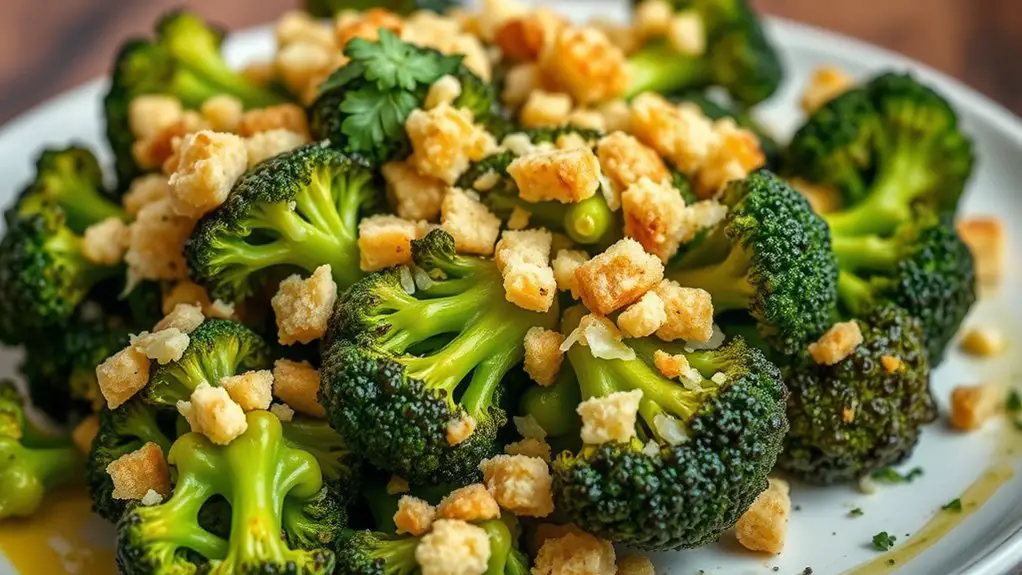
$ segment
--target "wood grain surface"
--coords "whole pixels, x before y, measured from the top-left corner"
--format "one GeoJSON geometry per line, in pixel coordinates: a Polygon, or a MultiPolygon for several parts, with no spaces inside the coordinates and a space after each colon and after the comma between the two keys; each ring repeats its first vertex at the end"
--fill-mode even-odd
{"type": "MultiPolygon", "coordinates": [[[[184,5],[230,28],[241,28],[269,22],[286,9],[297,7],[298,0],[0,0],[0,122],[4,122],[47,98],[105,72],[118,45],[127,36],[147,33],[154,19],[165,10],[184,5]]],[[[1022,115],[1022,0],[751,0],[762,11],[835,30],[900,52],[959,78],[1014,111],[1022,115]]]]}

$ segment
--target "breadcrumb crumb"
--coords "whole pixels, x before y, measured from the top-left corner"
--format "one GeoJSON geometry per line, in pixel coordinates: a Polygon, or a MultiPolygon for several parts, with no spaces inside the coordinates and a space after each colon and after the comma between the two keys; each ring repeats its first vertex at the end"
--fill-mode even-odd
{"type": "Polygon", "coordinates": [[[171,207],[171,200],[169,197],[145,205],[138,213],[136,220],[129,227],[130,234],[124,260],[128,267],[129,281],[134,282],[140,280],[179,280],[187,277],[188,269],[183,255],[184,245],[195,225],[195,219],[178,215],[171,207]]]}
{"type": "Polygon", "coordinates": [[[101,393],[106,401],[108,408],[115,409],[127,401],[139,391],[148,383],[150,370],[150,359],[143,353],[131,345],[108,358],[96,368],[97,383],[101,393]]]}
{"type": "Polygon", "coordinates": [[[611,543],[584,532],[576,531],[556,538],[548,539],[542,544],[536,557],[532,575],[615,575],[617,569],[615,563],[615,551],[611,543]]]}
{"type": "Polygon", "coordinates": [[[788,482],[780,479],[770,478],[768,488],[760,494],[735,525],[735,535],[741,545],[749,550],[776,554],[782,551],[785,543],[791,507],[788,482]]]}
{"type": "Polygon", "coordinates": [[[546,462],[539,458],[516,455],[498,455],[480,462],[479,468],[483,475],[486,486],[501,507],[520,516],[544,517],[552,513],[554,507],[552,495],[552,479],[546,462]]]}
{"type": "Polygon", "coordinates": [[[131,336],[130,343],[135,349],[145,354],[147,358],[154,360],[161,365],[165,365],[171,362],[180,360],[188,346],[190,341],[189,335],[176,328],[167,328],[152,333],[146,332],[131,336]]]}
{"type": "Polygon", "coordinates": [[[975,385],[964,385],[956,386],[952,391],[950,401],[950,422],[954,428],[964,431],[971,431],[981,428],[985,422],[998,413],[1003,406],[1005,393],[1001,385],[994,383],[986,383],[975,385]]]}
{"type": "Polygon", "coordinates": [[[575,203],[592,197],[599,188],[600,168],[599,161],[590,148],[586,147],[547,151],[539,151],[518,157],[507,167],[507,172],[514,180],[518,188],[520,198],[529,202],[556,201],[563,203],[575,203]]]}
{"type": "Polygon", "coordinates": [[[663,279],[663,263],[655,256],[646,252],[641,244],[629,238],[625,238],[615,243],[604,252],[591,259],[577,268],[575,274],[576,287],[583,302],[589,310],[599,314],[606,315],[619,308],[638,300],[642,295],[657,285],[663,279]]]}
{"type": "Polygon", "coordinates": [[[518,455],[542,459],[545,462],[549,463],[552,459],[552,448],[547,442],[541,439],[528,437],[516,442],[509,443],[505,447],[505,454],[510,455],[518,455]]]}
{"type": "Polygon", "coordinates": [[[859,325],[853,320],[836,323],[815,342],[809,345],[808,350],[814,361],[822,365],[835,365],[853,354],[858,346],[862,343],[863,337],[859,325]]]}
{"type": "Polygon", "coordinates": [[[280,344],[289,345],[296,343],[305,344],[322,337],[325,333],[337,296],[337,287],[332,277],[330,265],[324,265],[317,268],[309,278],[304,280],[297,274],[290,276],[281,282],[277,292],[270,301],[275,314],[280,344]]]}
{"type": "Polygon", "coordinates": [[[618,562],[617,575],[655,575],[655,571],[653,563],[648,557],[642,555],[632,554],[624,557],[618,562]]]}
{"type": "Polygon", "coordinates": [[[968,329],[963,336],[960,343],[960,348],[965,352],[971,355],[982,358],[988,358],[995,357],[1002,354],[1006,350],[1007,346],[1003,333],[999,330],[990,326],[976,326],[968,329]]]}
{"type": "Polygon", "coordinates": [[[273,377],[269,370],[258,370],[256,371],[249,371],[240,375],[228,376],[221,379],[220,384],[228,393],[233,400],[240,405],[243,410],[247,412],[255,410],[267,410],[270,406],[272,399],[273,377]]]}
{"type": "Polygon", "coordinates": [[[446,438],[449,445],[455,446],[469,439],[474,432],[477,425],[475,418],[469,415],[463,415],[462,417],[449,421],[446,428],[446,438]]]}
{"type": "Polygon", "coordinates": [[[576,277],[576,271],[580,266],[588,261],[589,257],[586,252],[579,250],[571,250],[563,249],[558,251],[552,263],[555,278],[557,285],[559,291],[570,291],[573,298],[577,299],[578,295],[576,277]]]}
{"type": "Polygon", "coordinates": [[[428,532],[436,516],[436,509],[427,502],[416,497],[405,495],[398,500],[398,508],[393,518],[398,534],[405,533],[415,536],[420,536],[428,532]]]}
{"type": "Polygon", "coordinates": [[[273,395],[284,402],[292,408],[306,415],[317,418],[324,418],[326,414],[325,409],[318,403],[318,394],[321,383],[319,371],[312,367],[309,363],[304,361],[298,362],[286,359],[279,359],[274,362],[272,378],[273,395]]]}
{"type": "Polygon", "coordinates": [[[556,379],[563,361],[563,353],[560,349],[565,337],[559,332],[536,326],[529,329],[525,335],[524,344],[525,353],[524,364],[524,369],[533,381],[542,386],[552,385],[556,379]]]}
{"type": "Polygon", "coordinates": [[[358,227],[359,232],[358,243],[360,254],[360,268],[364,271],[378,271],[399,265],[408,264],[412,261],[411,241],[421,236],[420,231],[424,228],[421,224],[391,215],[381,214],[367,217],[361,220],[358,227]]]}
{"type": "Polygon", "coordinates": [[[714,310],[710,294],[703,289],[683,287],[673,280],[664,280],[655,287],[656,293],[665,304],[666,320],[655,334],[664,341],[674,341],[680,339],[690,342],[708,342],[713,335],[713,320],[714,310]]]}
{"type": "Polygon", "coordinates": [[[171,491],[170,472],[162,450],[156,443],[148,442],[138,449],[122,456],[108,464],[106,471],[113,483],[112,498],[120,500],[141,500],[150,489],[166,497],[171,491]]]}
{"type": "Polygon", "coordinates": [[[801,107],[805,113],[811,114],[828,102],[850,89],[855,83],[854,78],[835,66],[820,66],[814,70],[801,96],[801,107]]]}
{"type": "Polygon", "coordinates": [[[193,432],[203,433],[212,443],[219,445],[227,445],[247,430],[247,420],[241,406],[232,399],[224,387],[213,387],[203,381],[193,391],[188,401],[178,401],[177,409],[189,424],[193,432]]]}
{"type": "Polygon", "coordinates": [[[98,415],[94,414],[90,414],[75,426],[71,434],[73,442],[80,452],[86,455],[90,453],[92,444],[99,430],[99,422],[98,415]]]}
{"type": "Polygon", "coordinates": [[[382,166],[381,172],[386,183],[388,197],[398,216],[405,219],[414,220],[436,221],[440,214],[442,201],[448,186],[439,179],[422,175],[405,161],[387,163],[382,166]]]}
{"type": "Polygon", "coordinates": [[[459,253],[482,255],[493,255],[494,245],[500,232],[501,220],[479,201],[458,188],[450,188],[444,198],[441,208],[441,226],[454,238],[456,249],[459,253]]]}
{"type": "Polygon", "coordinates": [[[965,217],[956,223],[956,228],[962,240],[969,248],[973,256],[976,273],[981,286],[987,288],[994,288],[1001,283],[1005,270],[1007,235],[1002,219],[994,216],[965,217]]]}
{"type": "Polygon", "coordinates": [[[405,127],[412,145],[413,154],[409,162],[419,172],[451,184],[467,169],[471,161],[478,161],[496,149],[496,143],[493,137],[481,126],[474,124],[471,112],[466,109],[458,109],[443,103],[427,111],[416,109],[409,116],[405,123],[405,127]]]}
{"type": "Polygon", "coordinates": [[[168,329],[175,329],[185,334],[189,334],[202,324],[205,318],[199,305],[184,303],[178,303],[174,305],[173,310],[158,322],[153,328],[154,332],[158,332],[168,329]]]}
{"type": "Polygon", "coordinates": [[[641,390],[636,389],[628,392],[616,392],[600,397],[594,397],[586,400],[579,404],[576,410],[582,421],[581,438],[584,444],[595,445],[611,442],[626,443],[636,436],[636,422],[639,405],[643,395],[641,390]]]}
{"type": "Polygon", "coordinates": [[[186,136],[181,141],[176,152],[177,160],[175,168],[169,177],[171,207],[179,215],[194,218],[199,218],[224,202],[237,179],[245,172],[248,166],[248,152],[242,139],[233,134],[203,130],[186,136]]]}
{"type": "Polygon", "coordinates": [[[406,493],[410,490],[410,487],[408,481],[401,477],[393,474],[388,481],[386,488],[386,492],[390,495],[394,495],[406,493]]]}
{"type": "Polygon", "coordinates": [[[98,265],[109,266],[117,265],[122,259],[127,248],[127,242],[129,235],[127,226],[120,218],[110,217],[87,227],[83,234],[81,251],[86,260],[98,265]]]}
{"type": "Polygon", "coordinates": [[[437,506],[437,517],[445,519],[458,519],[469,522],[483,521],[498,518],[500,514],[500,509],[496,501],[483,484],[476,483],[456,489],[442,499],[437,506]]]}
{"type": "Polygon", "coordinates": [[[486,572],[491,552],[490,540],[485,530],[477,526],[459,520],[439,519],[434,522],[432,531],[422,537],[415,551],[415,558],[421,570],[421,575],[482,575],[486,572]]]}
{"type": "Polygon", "coordinates": [[[617,325],[625,337],[638,338],[650,336],[658,330],[665,322],[667,318],[666,309],[662,299],[655,292],[651,291],[646,293],[635,303],[626,308],[617,318],[617,325]]]}

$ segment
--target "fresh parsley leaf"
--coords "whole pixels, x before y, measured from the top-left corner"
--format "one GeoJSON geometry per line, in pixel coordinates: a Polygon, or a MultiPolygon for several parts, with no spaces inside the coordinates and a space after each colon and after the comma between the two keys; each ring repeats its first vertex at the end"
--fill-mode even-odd
{"type": "Polygon", "coordinates": [[[960,512],[962,511],[962,503],[960,497],[953,500],[942,506],[942,509],[947,511],[960,512]]]}
{"type": "Polygon", "coordinates": [[[356,61],[351,61],[335,71],[319,86],[319,93],[343,87],[356,79],[365,75],[365,67],[363,63],[356,61]]]}
{"type": "Polygon", "coordinates": [[[369,152],[391,141],[399,141],[404,138],[404,121],[419,104],[419,99],[412,93],[401,91],[384,92],[374,85],[369,85],[348,93],[340,106],[341,111],[348,115],[342,125],[342,131],[349,137],[349,145],[353,150],[369,152]]]}
{"type": "Polygon", "coordinates": [[[849,512],[849,516],[854,518],[855,517],[859,517],[864,515],[864,511],[860,508],[857,507],[852,509],[849,512]]]}
{"type": "Polygon", "coordinates": [[[912,469],[907,473],[903,475],[891,468],[884,468],[873,472],[870,476],[873,480],[889,483],[910,483],[924,474],[923,468],[917,467],[912,469]]]}
{"type": "Polygon", "coordinates": [[[885,531],[881,531],[873,536],[872,541],[874,548],[880,551],[886,551],[892,548],[896,541],[897,537],[889,534],[885,531]]]}
{"type": "Polygon", "coordinates": [[[365,67],[365,78],[377,85],[380,90],[392,90],[397,88],[411,92],[421,85],[429,85],[444,75],[455,71],[461,61],[460,57],[446,57],[435,51],[421,49],[402,41],[390,31],[381,29],[378,43],[358,38],[353,39],[346,45],[345,54],[354,61],[361,62],[365,67]]]}
{"type": "Polygon", "coordinates": [[[1018,390],[1011,389],[1008,394],[1005,406],[1006,410],[1010,412],[1017,412],[1022,410],[1022,394],[1020,394],[1018,390]]]}

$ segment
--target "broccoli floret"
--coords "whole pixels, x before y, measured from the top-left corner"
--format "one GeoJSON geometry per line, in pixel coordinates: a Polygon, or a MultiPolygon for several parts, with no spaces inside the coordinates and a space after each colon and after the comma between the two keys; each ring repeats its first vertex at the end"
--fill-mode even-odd
{"type": "Polygon", "coordinates": [[[305,9],[312,15],[318,17],[331,17],[344,10],[367,10],[373,8],[383,8],[401,14],[409,14],[418,10],[429,10],[439,13],[444,13],[453,8],[460,6],[459,0],[388,0],[384,1],[374,0],[304,0],[305,9]]]}
{"type": "Polygon", "coordinates": [[[289,447],[283,439],[281,424],[275,416],[262,410],[247,413],[247,431],[226,446],[216,446],[200,434],[189,433],[176,440],[168,453],[168,463],[176,467],[177,477],[173,493],[163,504],[136,507],[125,514],[118,524],[117,563],[123,574],[204,572],[250,574],[262,573],[329,574],[333,572],[334,558],[331,550],[335,527],[328,518],[318,518],[332,504],[323,499],[323,481],[319,465],[311,454],[289,447]],[[199,525],[197,517],[204,504],[215,496],[221,496],[230,503],[230,535],[226,540],[211,533],[199,525]],[[303,549],[299,544],[315,544],[311,549],[303,549]]]}
{"type": "Polygon", "coordinates": [[[241,324],[230,320],[207,319],[190,334],[190,343],[179,360],[154,367],[147,385],[138,395],[151,405],[175,408],[178,401],[187,401],[196,387],[203,383],[216,387],[224,377],[231,376],[249,371],[269,368],[272,364],[266,342],[253,331],[241,324]]]}
{"type": "Polygon", "coordinates": [[[908,313],[888,304],[857,320],[864,340],[849,357],[832,366],[818,364],[803,351],[785,370],[785,381],[790,391],[787,413],[791,428],[785,440],[785,447],[778,463],[781,468],[813,483],[828,484],[856,479],[878,469],[899,463],[909,456],[919,437],[922,426],[935,420],[938,410],[929,388],[929,368],[921,323],[908,313]]]}
{"type": "MultiPolygon", "coordinates": [[[[567,352],[567,358],[575,372],[583,401],[621,391],[642,390],[636,437],[629,442],[586,445],[576,452],[561,452],[552,465],[556,509],[581,528],[607,540],[646,550],[690,548],[711,542],[732,525],[765,488],[788,427],[784,414],[785,392],[778,369],[758,351],[738,339],[713,350],[688,352],[681,343],[666,343],[649,337],[624,342],[636,353],[635,358],[606,360],[595,357],[588,347],[576,343],[567,352]],[[656,350],[685,355],[689,365],[700,373],[701,381],[683,382],[666,378],[652,364],[656,350]]],[[[568,333],[577,326],[586,310],[577,306],[566,311],[561,327],[568,333]]],[[[574,413],[576,404],[562,404],[562,414],[574,413]]]]}
{"type": "Polygon", "coordinates": [[[766,36],[757,17],[745,0],[671,0],[676,12],[693,13],[702,20],[706,37],[706,48],[703,54],[696,56],[681,55],[664,40],[651,41],[629,56],[631,80],[628,92],[629,96],[651,91],[668,95],[713,86],[723,87],[736,102],[750,106],[765,100],[776,91],[783,77],[783,69],[779,58],[766,36]]]}
{"type": "Polygon", "coordinates": [[[492,85],[478,78],[463,65],[461,56],[446,56],[432,49],[418,47],[404,42],[388,30],[380,30],[379,41],[373,42],[359,38],[348,41],[344,53],[351,61],[335,72],[320,86],[318,99],[310,107],[310,127],[314,136],[344,151],[365,157],[375,165],[407,156],[411,147],[403,125],[412,111],[423,106],[430,86],[444,75],[452,75],[460,80],[463,90],[453,105],[469,109],[477,122],[484,124],[499,115],[496,111],[496,93],[492,85]]]}
{"type": "Polygon", "coordinates": [[[816,183],[832,186],[844,196],[844,209],[826,217],[835,235],[889,235],[898,226],[912,220],[913,204],[925,204],[939,211],[954,211],[974,165],[972,142],[959,128],[955,111],[941,95],[907,75],[886,73],[829,101],[813,114],[794,136],[788,152],[787,169],[791,174],[816,183]]]}
{"type": "Polygon", "coordinates": [[[434,230],[423,239],[411,243],[417,274],[428,274],[411,294],[406,289],[400,268],[374,274],[354,285],[338,302],[323,356],[321,398],[333,426],[372,463],[418,483],[459,482],[476,475],[479,461],[497,452],[496,433],[506,422],[506,413],[498,406],[504,376],[524,358],[524,334],[533,326],[553,327],[556,323],[556,308],[542,314],[525,310],[507,302],[501,274],[492,259],[456,255],[453,238],[444,230],[434,230]],[[446,435],[448,423],[472,416],[478,425],[468,439],[452,447],[446,435]]]}
{"type": "Polygon", "coordinates": [[[792,353],[827,329],[836,300],[837,265],[830,248],[830,239],[826,224],[813,212],[805,198],[768,171],[759,171],[743,179],[729,184],[720,201],[729,208],[726,218],[706,234],[705,238],[668,266],[666,276],[684,286],[702,288],[711,294],[716,314],[743,309],[756,319],[761,335],[781,353],[792,353]]]}
{"type": "Polygon", "coordinates": [[[81,474],[83,458],[69,437],[61,436],[48,436],[34,426],[26,417],[23,400],[11,381],[0,381],[0,520],[12,517],[29,517],[39,509],[47,492],[57,487],[74,482],[81,474]]]}
{"type": "Polygon", "coordinates": [[[93,441],[85,469],[85,478],[95,512],[108,521],[115,523],[122,517],[128,505],[129,501],[113,498],[113,484],[106,467],[120,457],[137,450],[147,443],[156,443],[165,454],[170,448],[174,436],[165,432],[176,418],[176,412],[168,410],[163,414],[135,397],[114,410],[103,408],[99,413],[99,430],[93,441]]]}
{"type": "Polygon", "coordinates": [[[220,52],[224,33],[190,12],[176,11],[163,16],[155,25],[155,39],[130,39],[122,45],[113,63],[111,85],[104,99],[104,108],[107,138],[114,153],[119,189],[126,190],[131,181],[146,170],[137,164],[131,149],[136,137],[130,130],[128,113],[131,101],[141,95],[163,94],[175,97],[188,109],[197,109],[209,98],[219,95],[230,95],[240,100],[245,108],[260,108],[285,101],[280,95],[250,82],[240,73],[230,68],[220,52]]]}
{"type": "Polygon", "coordinates": [[[772,133],[754,117],[749,110],[723,104],[701,92],[688,92],[678,97],[677,100],[697,105],[706,117],[712,120],[731,118],[740,127],[748,130],[755,134],[766,159],[766,167],[772,170],[779,169],[781,164],[783,148],[772,133]]]}
{"type": "Polygon", "coordinates": [[[283,423],[283,430],[285,441],[292,446],[312,454],[317,460],[323,473],[325,481],[330,484],[334,500],[340,504],[347,504],[355,494],[361,477],[361,460],[342,437],[325,421],[296,416],[292,421],[283,423]]]}
{"type": "Polygon", "coordinates": [[[373,173],[362,160],[318,144],[312,144],[280,155],[261,163],[245,174],[236,184],[225,203],[201,219],[186,244],[185,253],[192,276],[209,290],[211,297],[231,301],[239,301],[256,292],[274,270],[299,268],[310,273],[321,265],[329,264],[338,287],[343,290],[361,277],[357,237],[359,216],[381,194],[373,173]]]}

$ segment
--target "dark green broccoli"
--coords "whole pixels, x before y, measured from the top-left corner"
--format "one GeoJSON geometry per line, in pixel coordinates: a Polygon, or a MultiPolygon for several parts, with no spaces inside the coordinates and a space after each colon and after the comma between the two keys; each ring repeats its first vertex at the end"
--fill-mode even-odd
{"type": "Polygon", "coordinates": [[[136,398],[112,410],[104,408],[99,412],[99,431],[94,439],[85,469],[85,478],[95,512],[108,521],[115,523],[121,518],[130,501],[112,498],[113,484],[106,467],[120,457],[137,450],[147,443],[156,443],[165,454],[169,450],[173,439],[173,424],[176,419],[176,411],[166,409],[162,412],[136,398]],[[166,433],[169,426],[171,433],[166,433]]]}
{"type": "Polygon", "coordinates": [[[532,326],[555,327],[557,309],[544,313],[529,312],[506,301],[502,276],[492,259],[456,255],[453,238],[444,230],[436,230],[412,244],[414,262],[423,276],[413,290],[401,279],[407,267],[372,274],[352,287],[338,302],[323,354],[321,400],[334,427],[371,463],[418,483],[457,482],[476,476],[479,461],[497,452],[496,434],[508,419],[499,404],[504,376],[524,359],[523,336],[532,326]],[[447,438],[447,425],[470,415],[478,425],[468,439],[452,447],[447,438]]]}
{"type": "Polygon", "coordinates": [[[853,354],[835,365],[819,365],[805,352],[800,353],[785,370],[785,380],[790,392],[787,412],[790,428],[778,466],[812,483],[827,484],[860,478],[878,469],[899,463],[909,456],[919,437],[922,426],[935,420],[938,412],[929,388],[929,367],[921,323],[907,312],[887,304],[856,320],[864,339],[853,354]]]}
{"type": "Polygon", "coordinates": [[[769,130],[755,118],[753,114],[748,110],[722,104],[701,92],[688,92],[672,99],[697,105],[709,119],[716,120],[727,118],[733,119],[738,126],[748,130],[755,134],[760,143],[760,147],[766,159],[766,167],[772,170],[780,169],[782,159],[783,147],[769,130]]]}
{"type": "Polygon", "coordinates": [[[284,440],[280,420],[264,410],[247,413],[247,430],[227,446],[216,446],[201,434],[189,433],[175,441],[168,454],[168,462],[176,468],[177,476],[172,495],[163,503],[152,506],[139,506],[127,512],[117,525],[117,562],[122,573],[133,574],[208,572],[224,574],[293,573],[297,575],[331,574],[334,567],[333,544],[338,527],[331,519],[335,511],[329,498],[323,494],[324,484],[319,465],[311,454],[288,446],[284,440]],[[230,503],[230,534],[226,540],[204,529],[197,521],[201,508],[216,495],[230,503]]]}
{"type": "Polygon", "coordinates": [[[25,413],[23,399],[11,381],[0,381],[0,520],[12,517],[29,517],[37,511],[47,493],[60,486],[72,483],[81,476],[83,457],[69,437],[46,435],[29,421],[25,413]]]}
{"type": "MultiPolygon", "coordinates": [[[[562,452],[552,464],[555,508],[577,526],[607,540],[650,551],[696,547],[717,539],[723,531],[731,527],[765,487],[788,427],[784,414],[785,390],[778,371],[760,352],[738,339],[715,350],[687,352],[682,344],[643,338],[624,342],[636,353],[633,359],[599,359],[587,347],[576,343],[566,352],[584,401],[617,392],[642,391],[636,437],[627,443],[614,442],[584,446],[577,452],[562,452]],[[665,378],[652,362],[656,350],[683,355],[698,373],[684,374],[685,382],[665,378]]],[[[577,306],[566,311],[561,328],[569,332],[578,326],[586,309],[577,306]]],[[[562,414],[574,414],[577,404],[561,404],[562,414]]]]}
{"type": "Polygon", "coordinates": [[[409,14],[417,10],[430,10],[441,14],[452,8],[460,6],[459,0],[388,0],[384,1],[374,0],[304,0],[304,7],[312,15],[318,17],[331,17],[344,10],[366,10],[374,8],[383,8],[401,14],[409,14]]]}
{"type": "Polygon", "coordinates": [[[792,353],[827,329],[836,300],[837,265],[830,248],[830,240],[826,224],[813,212],[805,198],[768,171],[758,171],[745,179],[729,183],[720,201],[729,208],[727,216],[700,241],[669,265],[665,276],[685,286],[706,289],[712,296],[715,314],[744,309],[757,320],[761,335],[781,353],[792,353]]]}
{"type": "Polygon", "coordinates": [[[357,239],[357,228],[360,215],[383,192],[378,189],[374,174],[361,159],[318,144],[311,144],[262,162],[244,175],[235,185],[226,202],[201,220],[186,243],[185,254],[193,278],[208,289],[211,297],[236,302],[255,293],[273,271],[298,269],[311,272],[321,265],[329,264],[336,282],[342,291],[361,277],[357,239]]]}
{"type": "Polygon", "coordinates": [[[121,46],[112,66],[110,87],[104,99],[104,108],[107,138],[114,153],[118,188],[125,191],[132,180],[152,167],[139,166],[131,152],[135,137],[130,128],[128,113],[131,101],[142,95],[161,94],[176,97],[186,108],[197,109],[209,98],[219,95],[229,95],[239,99],[246,108],[259,108],[285,101],[278,94],[250,82],[239,72],[230,68],[220,52],[224,33],[190,12],[176,11],[164,15],[155,25],[155,39],[130,39],[121,46]]]}
{"type": "Polygon", "coordinates": [[[756,15],[745,0],[671,0],[675,12],[692,12],[701,19],[706,35],[706,52],[697,56],[683,55],[669,45],[666,40],[652,40],[628,57],[632,77],[627,94],[634,96],[644,92],[656,92],[667,95],[714,86],[723,87],[736,102],[750,106],[765,100],[777,90],[783,77],[781,61],[766,36],[756,15]]]}
{"type": "Polygon", "coordinates": [[[403,125],[412,111],[423,106],[430,86],[443,75],[453,75],[461,82],[462,92],[453,105],[472,111],[476,122],[484,124],[499,117],[496,107],[496,93],[492,85],[475,76],[462,63],[462,56],[446,56],[432,49],[417,47],[402,41],[390,31],[380,30],[379,42],[372,42],[359,38],[349,41],[344,52],[351,62],[333,73],[320,87],[319,96],[310,109],[310,129],[318,139],[329,140],[332,146],[366,158],[376,165],[407,156],[411,147],[403,125]]]}
{"type": "Polygon", "coordinates": [[[105,280],[116,277],[122,269],[119,265],[101,265],[88,260],[82,252],[82,233],[91,225],[110,217],[125,218],[122,208],[106,197],[102,185],[102,174],[94,156],[85,148],[71,147],[66,149],[45,151],[38,160],[35,178],[5,214],[7,230],[0,244],[0,341],[10,344],[25,343],[68,321],[96,285],[105,280]]]}
{"type": "Polygon", "coordinates": [[[151,405],[176,408],[177,402],[189,400],[193,391],[202,383],[216,387],[224,377],[231,376],[249,371],[270,368],[271,362],[268,346],[264,340],[244,325],[230,320],[207,319],[191,333],[188,346],[180,359],[163,365],[154,365],[147,386],[138,393],[142,399],[151,405]]]}

